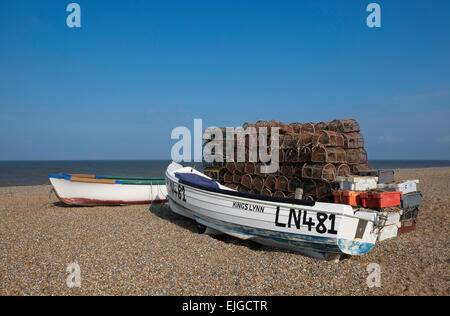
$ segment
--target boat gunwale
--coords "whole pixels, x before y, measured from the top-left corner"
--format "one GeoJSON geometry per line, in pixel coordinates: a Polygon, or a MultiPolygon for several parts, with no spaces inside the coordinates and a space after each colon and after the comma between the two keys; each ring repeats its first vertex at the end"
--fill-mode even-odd
{"type": "Polygon", "coordinates": [[[62,173],[60,174],[54,174],[48,175],[48,178],[59,179],[68,181],[73,182],[90,183],[97,184],[111,184],[134,185],[165,185],[165,178],[147,178],[148,180],[134,180],[137,179],[145,179],[136,177],[135,178],[117,177],[106,177],[91,175],[78,175],[66,174],[62,173]]]}
{"type": "MultiPolygon", "coordinates": [[[[310,207],[314,207],[316,203],[315,201],[308,201],[277,197],[268,197],[260,195],[230,190],[208,188],[200,185],[190,183],[181,179],[176,178],[176,176],[172,176],[177,180],[178,183],[189,186],[197,190],[210,192],[227,196],[233,196],[251,200],[258,200],[266,202],[278,203],[300,205],[310,207]],[[290,202],[293,200],[294,203],[290,202]]],[[[343,211],[342,213],[332,212],[325,210],[309,210],[315,212],[336,215],[353,219],[361,220],[361,218],[353,214],[354,215],[345,214],[343,211]]],[[[375,224],[379,223],[376,220],[368,219],[362,219],[375,224]]],[[[169,180],[173,181],[170,176],[170,174],[167,174],[169,180]]]]}

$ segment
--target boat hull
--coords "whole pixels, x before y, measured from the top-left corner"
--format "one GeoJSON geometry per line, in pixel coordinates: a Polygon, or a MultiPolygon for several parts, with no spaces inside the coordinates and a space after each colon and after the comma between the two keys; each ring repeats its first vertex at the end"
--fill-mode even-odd
{"type": "Polygon", "coordinates": [[[86,206],[111,206],[130,205],[155,203],[167,201],[167,191],[165,185],[140,185],[120,184],[100,183],[78,182],[63,179],[49,178],[59,200],[67,205],[86,206]]]}
{"type": "Polygon", "coordinates": [[[194,169],[187,170],[179,165],[172,164],[166,172],[168,197],[171,209],[176,213],[190,218],[207,227],[244,240],[251,240],[264,245],[287,249],[303,253],[338,254],[361,255],[367,253],[374,245],[377,238],[376,230],[372,222],[355,217],[352,207],[344,205],[323,203],[317,203],[313,206],[293,204],[282,201],[272,201],[255,196],[251,197],[231,195],[227,194],[225,186],[215,193],[178,180],[174,173],[178,172],[197,173],[204,176],[194,169]]]}

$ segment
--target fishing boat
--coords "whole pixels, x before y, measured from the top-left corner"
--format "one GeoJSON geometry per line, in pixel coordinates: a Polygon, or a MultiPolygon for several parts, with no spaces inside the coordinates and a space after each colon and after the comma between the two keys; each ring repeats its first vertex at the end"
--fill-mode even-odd
{"type": "Polygon", "coordinates": [[[380,213],[367,210],[355,210],[348,205],[307,201],[289,198],[271,197],[235,191],[220,184],[195,169],[172,163],[166,170],[166,181],[169,203],[173,212],[192,219],[196,221],[201,233],[207,229],[215,233],[224,233],[245,240],[251,240],[263,245],[277,247],[299,252],[312,257],[329,260],[338,260],[342,254],[351,255],[363,255],[370,251],[378,240],[380,233],[387,224],[386,216],[380,213]]]}
{"type": "Polygon", "coordinates": [[[117,177],[111,176],[104,176],[77,174],[56,174],[49,175],[49,179],[59,200],[65,204],[69,205],[90,206],[97,206],[101,205],[108,206],[136,204],[149,204],[153,202],[157,203],[167,201],[167,192],[164,178],[117,177]]]}

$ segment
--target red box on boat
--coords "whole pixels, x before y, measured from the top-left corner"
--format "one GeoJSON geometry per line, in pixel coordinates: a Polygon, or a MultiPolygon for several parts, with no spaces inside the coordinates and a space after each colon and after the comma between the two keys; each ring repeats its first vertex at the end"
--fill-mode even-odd
{"type": "Polygon", "coordinates": [[[398,230],[398,235],[399,235],[411,232],[415,230],[416,229],[416,225],[418,221],[417,219],[413,218],[414,219],[406,220],[401,222],[401,226],[398,230]]]}
{"type": "Polygon", "coordinates": [[[394,191],[393,192],[373,193],[361,193],[360,197],[363,207],[372,208],[380,208],[400,206],[401,202],[401,198],[402,192],[394,191]]]}
{"type": "Polygon", "coordinates": [[[344,204],[355,206],[357,206],[361,205],[361,201],[360,196],[363,192],[355,191],[348,191],[340,190],[338,191],[333,191],[332,193],[334,197],[334,201],[335,203],[344,204]]]}

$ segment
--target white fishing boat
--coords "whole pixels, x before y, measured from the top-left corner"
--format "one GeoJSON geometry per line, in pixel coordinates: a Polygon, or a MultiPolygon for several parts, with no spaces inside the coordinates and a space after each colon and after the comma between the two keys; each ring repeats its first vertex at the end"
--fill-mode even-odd
{"type": "Polygon", "coordinates": [[[65,204],[70,205],[90,206],[97,205],[118,205],[141,204],[149,204],[153,202],[157,203],[167,201],[167,192],[164,178],[111,177],[107,176],[64,174],[57,174],[55,175],[49,175],[49,179],[59,200],[65,204]]]}
{"type": "Polygon", "coordinates": [[[379,238],[381,230],[388,224],[385,214],[363,210],[355,210],[349,205],[316,202],[285,198],[277,198],[239,192],[221,185],[195,169],[172,163],[166,171],[168,198],[172,210],[176,213],[195,220],[202,227],[206,227],[213,231],[227,234],[245,240],[251,240],[264,245],[278,247],[300,252],[306,255],[329,260],[335,260],[343,254],[352,255],[363,255],[370,251],[379,238]]]}

